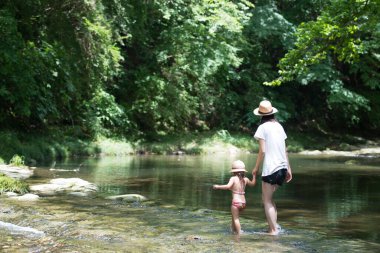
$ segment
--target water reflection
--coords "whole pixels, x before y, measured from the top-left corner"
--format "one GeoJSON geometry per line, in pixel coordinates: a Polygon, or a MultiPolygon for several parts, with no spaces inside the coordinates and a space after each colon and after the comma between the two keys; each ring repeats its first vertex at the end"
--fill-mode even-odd
{"type": "Polygon", "coordinates": [[[78,233],[90,240],[95,240],[96,236],[103,235],[102,239],[109,238],[115,249],[133,238],[154,251],[159,252],[162,248],[158,249],[155,243],[163,244],[167,241],[173,244],[172,252],[196,249],[203,251],[211,247],[211,252],[221,249],[226,252],[252,252],[252,242],[258,250],[278,252],[337,252],[357,250],[363,252],[372,250],[379,247],[380,237],[378,232],[380,211],[379,203],[380,187],[376,184],[380,178],[379,159],[355,158],[355,162],[347,162],[350,158],[311,157],[295,155],[290,156],[294,177],[292,182],[283,186],[275,195],[280,223],[285,230],[281,237],[270,237],[261,235],[266,228],[265,218],[261,204],[261,185],[246,190],[247,201],[248,205],[241,218],[242,227],[246,232],[238,241],[229,233],[231,193],[224,191],[212,191],[212,184],[225,184],[230,176],[229,170],[233,160],[240,159],[246,163],[248,170],[254,166],[256,156],[247,154],[235,157],[229,156],[152,156],[110,157],[82,160],[56,164],[56,168],[77,168],[80,163],[80,171],[49,171],[49,166],[38,170],[31,182],[40,182],[53,177],[78,177],[97,184],[100,190],[96,199],[83,199],[78,204],[78,199],[49,198],[41,201],[41,208],[49,209],[41,212],[55,213],[60,209],[66,217],[80,213],[84,215],[72,217],[83,229],[89,229],[93,232],[84,234],[69,223],[63,223],[70,228],[67,236],[73,240],[78,240],[73,234],[78,233]],[[135,193],[148,197],[152,201],[144,204],[132,204],[105,202],[104,196],[135,193]],[[194,239],[198,235],[202,240],[194,239]]]}

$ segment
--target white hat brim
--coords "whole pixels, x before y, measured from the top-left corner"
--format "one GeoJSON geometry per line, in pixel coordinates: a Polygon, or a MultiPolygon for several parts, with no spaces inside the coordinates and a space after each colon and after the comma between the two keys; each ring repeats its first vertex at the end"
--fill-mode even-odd
{"type": "Polygon", "coordinates": [[[268,113],[266,113],[264,114],[259,112],[259,108],[254,109],[254,112],[253,110],[254,115],[259,116],[266,116],[274,114],[278,112],[278,110],[274,107],[272,107],[272,112],[268,113]]]}
{"type": "Polygon", "coordinates": [[[236,172],[247,172],[247,170],[243,169],[233,169],[232,168],[231,173],[236,172]]]}

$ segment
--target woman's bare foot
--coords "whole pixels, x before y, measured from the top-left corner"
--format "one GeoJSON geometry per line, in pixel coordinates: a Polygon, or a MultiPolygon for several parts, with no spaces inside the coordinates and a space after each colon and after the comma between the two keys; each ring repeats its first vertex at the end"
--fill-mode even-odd
{"type": "Polygon", "coordinates": [[[279,232],[277,229],[276,231],[268,232],[269,235],[273,235],[274,236],[279,234],[279,232]]]}
{"type": "Polygon", "coordinates": [[[269,235],[278,235],[281,231],[282,229],[280,225],[278,224],[276,224],[276,229],[274,230],[269,229],[268,232],[269,235]]]}

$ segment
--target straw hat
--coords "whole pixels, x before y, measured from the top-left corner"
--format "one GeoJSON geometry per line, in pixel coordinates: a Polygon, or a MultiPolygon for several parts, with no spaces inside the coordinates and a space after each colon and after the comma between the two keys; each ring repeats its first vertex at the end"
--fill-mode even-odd
{"type": "Polygon", "coordinates": [[[254,110],[253,113],[258,116],[264,116],[271,115],[278,112],[278,110],[274,107],[272,107],[271,102],[267,100],[264,100],[260,102],[259,107],[254,110]]]}
{"type": "Polygon", "coordinates": [[[237,160],[232,163],[232,167],[231,171],[232,173],[235,172],[248,172],[245,170],[245,166],[244,162],[241,161],[241,160],[237,160]]]}

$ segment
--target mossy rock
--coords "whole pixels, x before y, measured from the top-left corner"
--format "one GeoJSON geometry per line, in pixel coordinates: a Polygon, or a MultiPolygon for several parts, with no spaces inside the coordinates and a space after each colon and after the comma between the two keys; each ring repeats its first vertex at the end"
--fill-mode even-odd
{"type": "Polygon", "coordinates": [[[28,184],[24,182],[7,176],[3,174],[0,174],[0,192],[1,194],[7,192],[13,192],[23,194],[29,192],[29,186],[28,184]]]}

